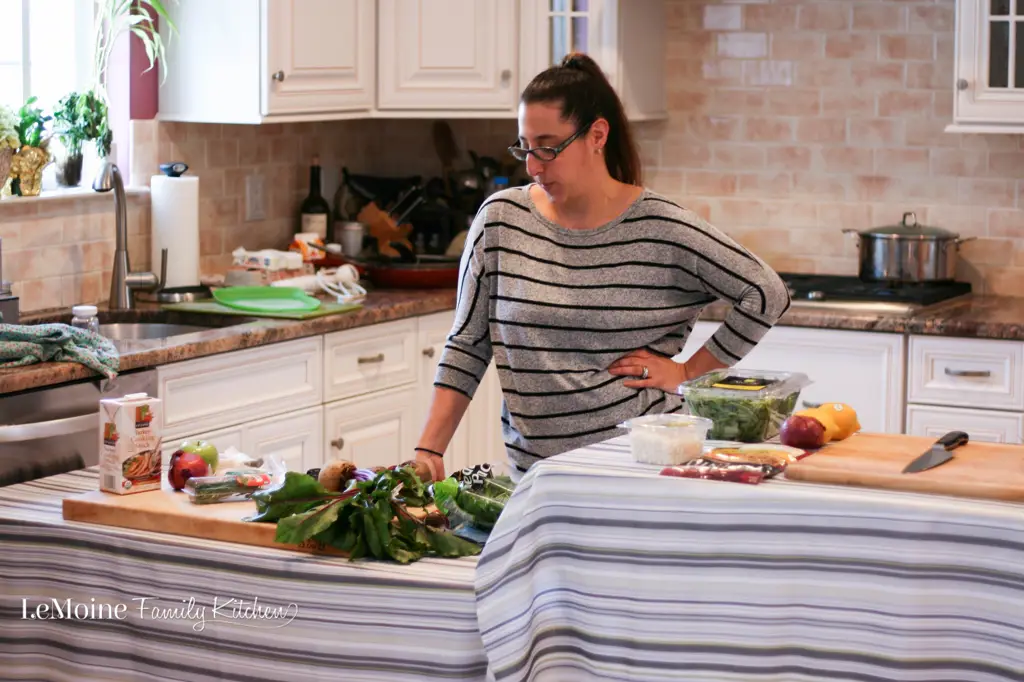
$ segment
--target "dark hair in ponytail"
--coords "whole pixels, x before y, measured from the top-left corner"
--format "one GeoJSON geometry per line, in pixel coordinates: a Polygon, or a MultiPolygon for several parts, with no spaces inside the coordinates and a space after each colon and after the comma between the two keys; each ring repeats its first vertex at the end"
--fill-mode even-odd
{"type": "Polygon", "coordinates": [[[521,96],[521,103],[542,103],[561,102],[563,118],[574,121],[579,125],[586,125],[599,118],[606,118],[610,127],[607,144],[604,150],[605,163],[612,178],[633,185],[641,185],[641,163],[621,101],[599,66],[590,56],[580,53],[569,53],[559,65],[550,67],[536,76],[526,87],[521,96]]]}

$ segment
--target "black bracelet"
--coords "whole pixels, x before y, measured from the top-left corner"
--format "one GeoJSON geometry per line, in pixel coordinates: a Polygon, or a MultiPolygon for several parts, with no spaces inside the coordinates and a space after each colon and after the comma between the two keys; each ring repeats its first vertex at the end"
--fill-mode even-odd
{"type": "Polygon", "coordinates": [[[436,451],[421,447],[415,447],[413,451],[420,451],[428,453],[443,458],[444,454],[436,451]]]}

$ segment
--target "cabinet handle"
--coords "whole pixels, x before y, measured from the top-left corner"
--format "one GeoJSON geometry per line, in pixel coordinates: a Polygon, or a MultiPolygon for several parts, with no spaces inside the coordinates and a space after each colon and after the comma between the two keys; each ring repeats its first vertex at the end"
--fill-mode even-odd
{"type": "Polygon", "coordinates": [[[336,449],[341,450],[344,446],[344,438],[340,437],[330,441],[331,446],[336,449]]]}
{"type": "Polygon", "coordinates": [[[821,407],[823,403],[817,403],[805,401],[801,401],[804,407],[809,409],[813,409],[821,407]]]}
{"type": "Polygon", "coordinates": [[[991,376],[991,371],[987,370],[958,370],[945,367],[944,372],[947,376],[960,377],[972,377],[983,378],[991,376]]]}
{"type": "Polygon", "coordinates": [[[272,75],[272,80],[279,82],[283,82],[285,79],[285,74],[281,69],[272,75]]]}
{"type": "Polygon", "coordinates": [[[378,353],[377,355],[366,357],[359,357],[357,360],[358,364],[367,364],[378,363],[383,362],[384,358],[385,357],[383,353],[378,353]]]}
{"type": "Polygon", "coordinates": [[[433,347],[424,348],[422,352],[424,356],[429,358],[433,358],[435,354],[435,350],[433,347]]]}
{"type": "Polygon", "coordinates": [[[969,85],[968,81],[962,78],[957,81],[957,88],[962,91],[968,89],[969,85]]]}
{"type": "Polygon", "coordinates": [[[510,69],[505,69],[501,71],[500,76],[502,83],[507,85],[511,81],[512,73],[510,69]]]}

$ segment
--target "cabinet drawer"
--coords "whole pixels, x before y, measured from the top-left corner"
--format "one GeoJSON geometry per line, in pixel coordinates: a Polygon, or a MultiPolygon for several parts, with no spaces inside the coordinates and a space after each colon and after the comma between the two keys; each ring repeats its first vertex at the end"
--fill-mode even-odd
{"type": "Polygon", "coordinates": [[[1024,410],[1024,342],[978,339],[963,339],[915,336],[910,339],[910,363],[908,375],[908,402],[1016,410],[1024,410]]]}
{"type": "Polygon", "coordinates": [[[416,320],[413,318],[325,335],[325,402],[333,401],[400,386],[416,384],[418,374],[416,320]]]}
{"type": "Polygon", "coordinates": [[[313,337],[157,367],[159,396],[164,402],[164,438],[176,438],[181,435],[208,431],[319,404],[322,400],[322,337],[313,337]]]}
{"type": "Polygon", "coordinates": [[[1024,414],[992,411],[918,405],[910,404],[907,410],[907,434],[912,435],[933,437],[937,439],[949,431],[960,430],[967,432],[971,441],[1020,444],[1024,435],[1024,414]]]}

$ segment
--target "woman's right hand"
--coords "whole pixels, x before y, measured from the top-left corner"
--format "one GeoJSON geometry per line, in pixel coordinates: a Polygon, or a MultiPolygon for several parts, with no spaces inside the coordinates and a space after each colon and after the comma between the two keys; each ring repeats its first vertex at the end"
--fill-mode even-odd
{"type": "Polygon", "coordinates": [[[435,454],[425,452],[418,449],[415,453],[415,461],[425,464],[429,469],[434,482],[445,480],[445,471],[443,458],[435,454]]]}

